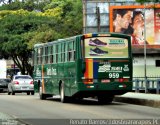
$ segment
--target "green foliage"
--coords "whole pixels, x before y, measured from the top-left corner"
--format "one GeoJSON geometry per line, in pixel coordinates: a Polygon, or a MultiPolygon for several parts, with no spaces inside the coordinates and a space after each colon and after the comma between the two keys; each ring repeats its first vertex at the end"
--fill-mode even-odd
{"type": "Polygon", "coordinates": [[[67,10],[65,9],[69,10],[64,12],[66,13],[63,13],[62,17],[66,17],[64,19],[63,28],[64,26],[64,33],[67,32],[67,36],[72,36],[82,33],[82,18],[83,20],[82,16],[83,18],[82,11],[82,5],[81,1],[75,0],[77,1],[72,2],[72,7],[71,5],[71,1],[73,0],[69,0],[69,3],[64,6],[63,10],[67,10]],[[70,31],[72,32],[68,32],[68,29],[72,30],[70,31]]]}
{"type": "Polygon", "coordinates": [[[9,3],[11,4],[1,6],[0,9],[0,58],[6,58],[11,57],[19,68],[20,68],[23,73],[26,71],[31,74],[32,74],[32,68],[29,62],[29,59],[31,55],[31,51],[33,48],[34,44],[38,43],[42,43],[52,41],[61,38],[77,35],[82,33],[82,2],[78,0],[51,0],[53,1],[47,0],[23,0],[23,2],[17,0],[14,2],[9,3]]]}
{"type": "Polygon", "coordinates": [[[0,8],[0,10],[17,10],[22,9],[30,11],[36,10],[41,11],[43,11],[43,8],[52,1],[50,0],[17,0],[13,1],[9,4],[3,4],[0,8]]]}

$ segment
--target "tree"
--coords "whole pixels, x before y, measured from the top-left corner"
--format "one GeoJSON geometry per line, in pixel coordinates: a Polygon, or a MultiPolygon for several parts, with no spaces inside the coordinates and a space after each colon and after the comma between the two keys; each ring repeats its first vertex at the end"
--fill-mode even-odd
{"type": "Polygon", "coordinates": [[[61,9],[61,13],[59,13],[60,18],[59,23],[61,23],[60,27],[57,28],[59,28],[61,33],[64,34],[66,35],[64,36],[73,36],[79,34],[83,33],[82,32],[83,23],[82,22],[83,18],[82,9],[82,1],[80,0],[51,0],[53,1],[44,8],[45,9],[49,10],[50,9],[55,10],[59,8],[61,9]],[[67,31],[70,30],[70,32],[67,31]]]}
{"type": "Polygon", "coordinates": [[[38,13],[33,12],[31,13],[27,11],[21,10],[17,10],[19,11],[4,11],[6,12],[6,16],[4,13],[0,13],[0,17],[3,18],[0,20],[0,24],[4,24],[2,25],[0,25],[0,41],[0,51],[1,57],[6,58],[11,57],[16,65],[19,67],[23,75],[25,72],[29,73],[31,76],[32,72],[32,67],[30,62],[29,61],[30,57],[31,59],[31,54],[33,47],[34,46],[29,44],[32,43],[30,42],[37,43],[37,39],[34,39],[38,36],[40,36],[42,35],[40,43],[41,42],[45,42],[50,41],[55,39],[58,35],[55,37],[52,29],[48,30],[50,28],[43,28],[46,27],[50,27],[48,26],[49,24],[52,28],[55,24],[54,20],[53,22],[53,17],[51,18],[38,13]],[[5,55],[3,54],[4,52],[5,54],[5,55]]]}
{"type": "Polygon", "coordinates": [[[75,35],[83,33],[82,32],[82,5],[81,1],[77,0],[60,0],[62,1],[56,0],[51,0],[53,1],[47,0],[52,3],[48,4],[44,4],[42,3],[46,1],[44,0],[32,0],[35,1],[29,0],[25,0],[22,2],[18,0],[13,2],[9,5],[5,5],[1,7],[0,8],[0,58],[12,58],[14,62],[20,69],[22,73],[23,74],[28,73],[32,76],[32,71],[33,69],[30,61],[33,48],[34,44],[52,41],[57,39],[71,36],[75,35]],[[38,5],[37,7],[32,5],[38,5]]]}
{"type": "Polygon", "coordinates": [[[2,7],[0,7],[0,10],[17,10],[22,9],[30,11],[36,10],[37,11],[43,11],[43,8],[52,1],[50,0],[10,0],[10,2],[6,0],[1,0],[2,7]]]}

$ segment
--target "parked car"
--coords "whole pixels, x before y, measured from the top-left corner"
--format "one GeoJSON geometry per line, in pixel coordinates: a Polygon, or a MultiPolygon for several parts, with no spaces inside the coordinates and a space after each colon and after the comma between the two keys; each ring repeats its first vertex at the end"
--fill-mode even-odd
{"type": "Polygon", "coordinates": [[[6,78],[0,78],[0,92],[7,92],[8,90],[8,84],[9,84],[11,80],[6,78]]]}
{"type": "Polygon", "coordinates": [[[15,95],[15,93],[19,93],[26,92],[28,96],[29,94],[30,96],[30,92],[33,96],[34,94],[34,89],[33,80],[31,76],[27,75],[17,75],[13,76],[13,77],[11,81],[8,85],[8,94],[9,96],[12,92],[12,95],[15,95]]]}

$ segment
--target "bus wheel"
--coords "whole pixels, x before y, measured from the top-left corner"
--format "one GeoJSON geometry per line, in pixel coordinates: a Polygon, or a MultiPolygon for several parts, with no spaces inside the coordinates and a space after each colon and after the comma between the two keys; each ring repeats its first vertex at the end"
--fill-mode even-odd
{"type": "Polygon", "coordinates": [[[65,96],[65,92],[64,83],[62,83],[60,87],[60,99],[62,103],[68,102],[67,101],[67,97],[65,96]]]}
{"type": "Polygon", "coordinates": [[[100,96],[98,96],[98,102],[101,104],[108,104],[112,102],[113,101],[113,97],[100,96]]]}
{"type": "Polygon", "coordinates": [[[39,90],[39,96],[41,100],[45,100],[46,98],[45,94],[42,93],[42,87],[40,85],[39,90]]]}

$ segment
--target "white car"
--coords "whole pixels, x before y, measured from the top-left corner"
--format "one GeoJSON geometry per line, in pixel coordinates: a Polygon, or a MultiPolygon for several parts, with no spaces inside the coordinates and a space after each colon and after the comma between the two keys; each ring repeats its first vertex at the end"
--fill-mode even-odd
{"type": "Polygon", "coordinates": [[[17,75],[13,76],[12,80],[8,85],[8,94],[9,96],[12,92],[12,95],[15,95],[15,93],[19,93],[26,92],[28,96],[29,94],[30,96],[30,92],[33,96],[34,94],[34,89],[33,80],[31,76],[27,75],[17,75]]]}

